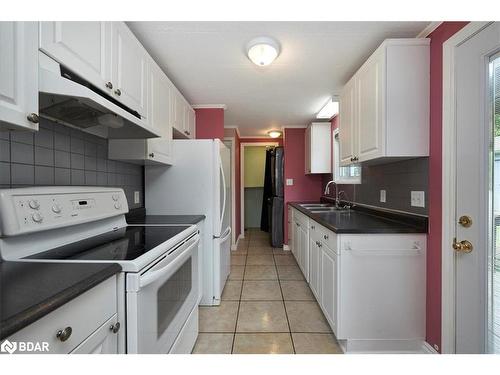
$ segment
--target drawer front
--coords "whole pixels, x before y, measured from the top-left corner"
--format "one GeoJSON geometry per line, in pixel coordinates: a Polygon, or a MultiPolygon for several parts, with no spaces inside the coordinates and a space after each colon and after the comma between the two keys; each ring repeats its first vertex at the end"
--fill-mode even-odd
{"type": "Polygon", "coordinates": [[[318,233],[322,242],[330,249],[336,252],[338,251],[337,246],[337,236],[335,233],[328,229],[318,224],[316,224],[318,233]]]}
{"type": "Polygon", "coordinates": [[[8,338],[9,341],[16,342],[48,343],[48,353],[53,354],[62,354],[69,353],[73,350],[117,312],[117,295],[116,288],[117,278],[114,276],[105,281],[57,309],[35,322],[17,332],[8,338]],[[71,334],[67,340],[63,342],[57,336],[58,331],[64,330],[64,329],[71,326],[71,334]]]}
{"type": "Polygon", "coordinates": [[[309,218],[305,215],[299,211],[295,210],[294,214],[293,216],[295,221],[299,222],[303,227],[309,229],[309,218]]]}

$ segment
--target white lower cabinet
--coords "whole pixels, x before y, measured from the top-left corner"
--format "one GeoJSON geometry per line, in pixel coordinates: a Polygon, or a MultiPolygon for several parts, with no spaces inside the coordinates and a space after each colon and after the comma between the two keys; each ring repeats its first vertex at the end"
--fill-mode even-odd
{"type": "Polygon", "coordinates": [[[114,330],[121,327],[117,326],[118,320],[118,315],[116,314],[100,327],[74,350],[70,354],[118,354],[118,337],[114,330]]]}
{"type": "Polygon", "coordinates": [[[113,276],[38,320],[10,336],[8,340],[12,342],[25,342],[38,343],[43,347],[47,347],[47,351],[24,352],[20,351],[15,352],[21,354],[66,354],[70,353],[89,354],[94,353],[111,354],[118,353],[120,335],[124,334],[124,323],[119,318],[118,311],[117,276],[113,276]]]}
{"type": "Polygon", "coordinates": [[[425,312],[426,234],[337,234],[326,228],[296,209],[292,208],[293,226],[293,253],[327,321],[345,352],[420,352],[425,338],[425,312]],[[304,227],[304,222],[308,223],[308,227],[304,227]]]}
{"type": "Polygon", "coordinates": [[[320,305],[326,318],[335,334],[337,334],[337,279],[338,267],[337,254],[322,243],[320,243],[320,258],[318,262],[319,263],[320,295],[320,305]]]}

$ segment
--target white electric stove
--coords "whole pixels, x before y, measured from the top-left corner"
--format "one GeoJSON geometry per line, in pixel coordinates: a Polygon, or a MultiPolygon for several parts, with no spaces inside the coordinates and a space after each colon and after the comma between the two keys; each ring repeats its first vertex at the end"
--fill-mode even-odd
{"type": "Polygon", "coordinates": [[[126,347],[128,353],[190,353],[197,336],[199,286],[199,233],[195,225],[143,226],[128,226],[124,216],[129,210],[123,189],[95,187],[32,187],[0,190],[0,254],[2,259],[30,262],[77,262],[118,263],[122,266],[125,296],[121,299],[125,305],[122,310],[126,312],[126,347]]]}

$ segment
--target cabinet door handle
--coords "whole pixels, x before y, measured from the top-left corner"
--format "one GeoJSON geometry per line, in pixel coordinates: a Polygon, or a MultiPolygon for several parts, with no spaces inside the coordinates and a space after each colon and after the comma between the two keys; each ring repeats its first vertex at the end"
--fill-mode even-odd
{"type": "Polygon", "coordinates": [[[113,88],[113,84],[110,82],[108,82],[105,84],[106,88],[111,89],[113,88]]]}
{"type": "Polygon", "coordinates": [[[121,90],[119,89],[117,89],[114,91],[116,95],[121,96],[121,90]]]}
{"type": "Polygon", "coordinates": [[[150,153],[149,156],[149,157],[154,158],[154,153],[150,153]]]}
{"type": "Polygon", "coordinates": [[[313,229],[314,231],[315,227],[314,224],[313,226],[312,224],[311,229],[313,229]]]}
{"type": "Polygon", "coordinates": [[[118,322],[114,324],[113,323],[110,327],[110,330],[115,334],[119,331],[120,327],[121,326],[119,322],[118,322]]]}
{"type": "Polygon", "coordinates": [[[325,235],[323,236],[325,240],[328,240],[329,238],[329,236],[327,235],[325,235]]]}
{"type": "Polygon", "coordinates": [[[27,120],[33,123],[39,123],[39,116],[35,113],[31,113],[27,116],[27,120]]]}
{"type": "Polygon", "coordinates": [[[70,337],[72,333],[72,327],[68,326],[62,330],[60,330],[56,333],[56,337],[62,342],[63,342],[67,341],[70,337]]]}

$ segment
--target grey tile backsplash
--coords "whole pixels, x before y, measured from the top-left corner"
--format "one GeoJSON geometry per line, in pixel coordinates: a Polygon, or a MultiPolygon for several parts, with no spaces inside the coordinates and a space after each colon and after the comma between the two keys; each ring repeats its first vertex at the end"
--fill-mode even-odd
{"type": "MultiPolygon", "coordinates": [[[[378,165],[362,165],[362,183],[357,185],[340,185],[340,189],[345,191],[349,201],[385,208],[404,211],[424,215],[428,215],[428,157],[419,158],[378,165]],[[411,191],[425,191],[425,208],[412,207],[410,202],[411,196],[411,191]],[[386,203],[380,202],[380,190],[386,190],[386,203]]],[[[323,179],[323,187],[331,179],[331,175],[326,175],[323,179]]]]}
{"type": "Polygon", "coordinates": [[[142,166],[108,159],[108,147],[107,140],[87,133],[45,120],[41,119],[39,131],[34,133],[28,132],[12,131],[0,132],[0,188],[19,187],[38,185],[79,185],[120,187],[124,189],[130,208],[137,208],[144,207],[144,182],[142,166]],[[140,203],[135,205],[133,199],[135,190],[140,192],[140,203]]]}

